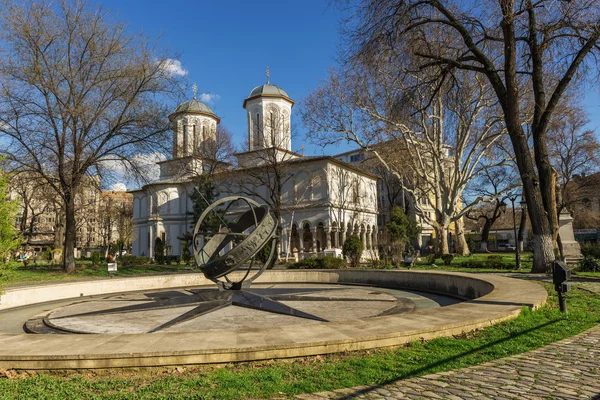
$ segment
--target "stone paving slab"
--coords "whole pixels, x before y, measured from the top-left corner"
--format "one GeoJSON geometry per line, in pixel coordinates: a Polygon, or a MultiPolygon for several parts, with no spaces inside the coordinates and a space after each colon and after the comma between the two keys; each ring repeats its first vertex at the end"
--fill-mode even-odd
{"type": "MultiPolygon", "coordinates": [[[[515,399],[600,399],[600,325],[580,334],[529,352],[493,361],[476,366],[404,380],[400,380],[379,386],[359,387],[297,396],[298,399],[308,400],[333,399],[515,399]]],[[[578,281],[575,286],[600,294],[600,282],[578,281]]]]}
{"type": "MultiPolygon", "coordinates": [[[[17,334],[0,334],[0,368],[15,369],[74,369],[176,365],[256,360],[313,355],[400,345],[415,340],[455,335],[485,327],[517,316],[524,305],[536,308],[546,301],[547,291],[538,284],[499,276],[444,272],[356,270],[266,271],[256,283],[328,283],[359,284],[390,287],[404,287],[446,293],[471,300],[431,310],[424,314],[418,312],[404,315],[395,315],[311,325],[225,329],[206,331],[141,334],[43,335],[17,334]]],[[[20,299],[26,304],[30,304],[34,293],[39,301],[48,301],[50,296],[61,297],[66,292],[90,294],[81,287],[68,284],[58,284],[16,290],[8,289],[2,298],[13,301],[14,308],[20,299]]],[[[156,286],[160,283],[169,289],[183,281],[194,281],[195,276],[178,275],[168,283],[161,276],[158,283],[145,277],[138,280],[145,286],[156,286]]],[[[129,286],[130,290],[136,289],[137,277],[112,281],[113,286],[129,286]]],[[[95,282],[86,289],[100,291],[95,282]]],[[[117,289],[111,287],[104,289],[114,293],[117,289]]]]}

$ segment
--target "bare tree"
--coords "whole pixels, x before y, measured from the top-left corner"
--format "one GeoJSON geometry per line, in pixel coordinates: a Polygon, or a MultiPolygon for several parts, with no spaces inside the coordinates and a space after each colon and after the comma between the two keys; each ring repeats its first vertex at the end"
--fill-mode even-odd
{"type": "Polygon", "coordinates": [[[340,2],[349,7],[353,15],[346,25],[351,44],[347,47],[350,58],[370,57],[383,53],[389,61],[398,65],[409,59],[413,70],[428,74],[435,85],[444,82],[458,70],[475,72],[485,77],[494,90],[512,144],[523,186],[534,236],[535,257],[533,272],[545,272],[548,262],[554,259],[553,249],[558,229],[555,194],[556,175],[550,162],[548,144],[548,128],[554,114],[566,92],[598,70],[597,66],[600,32],[600,4],[594,0],[556,1],[552,0],[523,0],[482,1],[469,4],[457,1],[421,0],[349,0],[340,2]],[[524,127],[530,125],[531,141],[524,127]]]}
{"type": "Polygon", "coordinates": [[[480,251],[488,251],[488,244],[490,231],[494,224],[502,215],[506,206],[507,192],[518,185],[518,177],[511,166],[504,166],[496,168],[489,169],[482,172],[472,183],[466,192],[470,196],[486,198],[496,198],[492,201],[485,202],[473,208],[466,214],[467,218],[478,222],[482,220],[480,251]]]}
{"type": "MultiPolygon", "coordinates": [[[[425,212],[418,201],[414,202],[416,211],[422,219],[433,226],[441,243],[441,253],[449,253],[448,231],[451,224],[458,222],[481,199],[477,198],[463,206],[463,191],[472,179],[483,171],[505,163],[507,158],[492,160],[488,153],[503,131],[500,121],[491,111],[494,105],[490,89],[482,80],[471,74],[463,74],[460,87],[447,85],[443,91],[420,83],[426,76],[412,75],[398,80],[395,68],[382,59],[358,66],[350,65],[339,72],[332,72],[327,83],[321,86],[305,100],[301,114],[313,140],[324,145],[347,141],[353,142],[376,157],[378,161],[404,184],[404,189],[413,195],[414,199],[421,199],[436,211],[431,215],[425,212]],[[384,147],[405,153],[409,169],[392,152],[378,149],[384,147]],[[431,100],[430,93],[436,89],[438,94],[431,100]],[[408,87],[407,81],[414,82],[408,87]]],[[[463,230],[459,229],[458,251],[468,253],[463,230]]]]}
{"type": "MultiPolygon", "coordinates": [[[[294,176],[290,170],[290,161],[299,155],[292,152],[285,150],[291,137],[290,127],[282,114],[273,114],[271,118],[256,123],[254,139],[258,142],[254,144],[255,150],[243,153],[237,153],[239,166],[231,174],[231,190],[236,193],[240,193],[257,199],[270,207],[275,217],[279,222],[277,234],[280,238],[283,227],[282,214],[284,210],[284,201],[290,201],[290,199],[284,199],[284,195],[293,195],[293,191],[286,190],[286,186],[293,181],[294,176]]],[[[251,147],[247,142],[245,148],[251,147]]]]}
{"type": "Polygon", "coordinates": [[[3,2],[1,20],[3,28],[0,34],[3,42],[0,66],[0,153],[5,154],[13,169],[36,174],[43,178],[62,201],[65,215],[64,268],[68,273],[75,270],[74,249],[76,235],[75,198],[85,176],[98,173],[105,162],[117,160],[129,165],[136,154],[160,151],[167,142],[165,135],[168,131],[168,108],[162,103],[169,95],[179,92],[179,75],[173,71],[173,59],[159,53],[156,46],[144,36],[130,34],[124,25],[114,22],[111,15],[101,9],[92,10],[83,2],[29,0],[25,2],[3,2]]]}
{"type": "Polygon", "coordinates": [[[548,141],[549,157],[557,173],[558,197],[557,211],[559,215],[564,208],[572,208],[573,204],[580,200],[581,186],[572,184],[573,179],[577,175],[595,173],[600,165],[600,144],[595,132],[586,128],[589,120],[581,109],[570,107],[562,107],[550,124],[548,131],[548,141]]]}

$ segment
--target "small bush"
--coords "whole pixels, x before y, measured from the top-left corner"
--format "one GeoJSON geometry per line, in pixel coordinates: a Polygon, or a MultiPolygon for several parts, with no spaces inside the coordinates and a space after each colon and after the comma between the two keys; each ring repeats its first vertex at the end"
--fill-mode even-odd
{"type": "Polygon", "coordinates": [[[587,256],[591,257],[595,259],[600,259],[600,245],[598,244],[583,244],[585,245],[581,245],[581,252],[584,257],[587,256]]]}
{"type": "Polygon", "coordinates": [[[323,256],[325,257],[310,258],[304,259],[292,265],[290,268],[295,269],[339,269],[344,267],[346,263],[344,259],[338,258],[331,256],[323,256]]]}
{"type": "Polygon", "coordinates": [[[49,262],[53,261],[53,253],[52,249],[48,248],[44,251],[44,259],[49,262]]]}
{"type": "Polygon", "coordinates": [[[426,257],[426,261],[425,259],[427,265],[431,265],[435,264],[436,259],[436,255],[432,253],[426,257]]]}
{"type": "Polygon", "coordinates": [[[595,258],[589,255],[584,255],[583,259],[580,261],[578,270],[584,272],[600,272],[600,259],[595,258]]]}
{"type": "Polygon", "coordinates": [[[299,261],[291,266],[291,268],[296,269],[318,269],[318,264],[316,260],[316,258],[306,258],[304,259],[299,261]]]}
{"type": "Polygon", "coordinates": [[[454,255],[452,254],[443,254],[441,257],[444,264],[444,265],[448,266],[451,265],[452,260],[454,259],[454,255]]]}
{"type": "Polygon", "coordinates": [[[335,257],[333,256],[326,256],[318,258],[318,262],[321,264],[321,268],[326,269],[339,269],[345,267],[346,263],[345,259],[335,257]]]}
{"type": "Polygon", "coordinates": [[[502,262],[503,258],[501,255],[489,255],[487,258],[488,261],[498,262],[502,262]]]}
{"type": "Polygon", "coordinates": [[[99,252],[98,251],[94,251],[91,255],[91,259],[92,265],[94,265],[95,266],[100,264],[101,256],[99,252]]]}
{"type": "Polygon", "coordinates": [[[189,265],[191,260],[192,260],[192,257],[187,240],[182,240],[181,243],[182,252],[181,259],[186,265],[189,265]]]}
{"type": "Polygon", "coordinates": [[[343,245],[342,249],[343,255],[349,259],[351,267],[356,267],[359,265],[363,247],[363,244],[360,238],[356,235],[352,235],[347,238],[343,245]]]}

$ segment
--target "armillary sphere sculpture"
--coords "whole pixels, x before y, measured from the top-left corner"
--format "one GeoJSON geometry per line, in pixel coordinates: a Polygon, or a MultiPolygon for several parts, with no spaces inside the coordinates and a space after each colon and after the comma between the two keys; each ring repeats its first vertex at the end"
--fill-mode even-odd
{"type": "Polygon", "coordinates": [[[269,211],[268,206],[262,206],[253,200],[245,197],[231,196],[219,200],[208,206],[200,217],[195,227],[193,238],[194,257],[197,264],[207,278],[215,282],[223,290],[240,290],[243,286],[247,286],[259,276],[272,261],[276,251],[276,239],[275,234],[278,224],[269,211]],[[254,266],[257,254],[270,243],[271,245],[268,257],[253,276],[248,277],[254,266]],[[246,205],[245,209],[238,211],[238,217],[228,222],[224,217],[234,205],[240,206],[246,205]],[[233,281],[227,276],[232,272],[241,267],[246,268],[246,274],[237,281],[233,281]],[[224,209],[219,210],[219,206],[226,204],[224,209]],[[212,217],[213,223],[206,223],[212,217]]]}

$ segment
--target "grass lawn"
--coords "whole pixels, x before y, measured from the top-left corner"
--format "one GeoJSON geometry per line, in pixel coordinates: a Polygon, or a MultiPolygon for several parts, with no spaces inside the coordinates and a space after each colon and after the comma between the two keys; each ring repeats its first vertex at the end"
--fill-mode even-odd
{"type": "Polygon", "coordinates": [[[575,288],[568,295],[569,315],[561,314],[557,309],[557,299],[550,285],[545,285],[550,294],[548,304],[535,311],[526,310],[516,319],[458,337],[437,339],[426,342],[414,342],[406,346],[370,351],[297,359],[199,367],[65,372],[55,372],[30,376],[22,372],[12,379],[0,379],[0,399],[53,399],[74,398],[97,399],[179,399],[187,398],[204,399],[286,398],[302,393],[323,391],[355,386],[384,384],[390,381],[469,366],[531,350],[581,332],[600,322],[600,296],[575,288]]]}
{"type": "MultiPolygon", "coordinates": [[[[0,288],[10,285],[15,285],[35,282],[65,280],[97,278],[108,277],[107,267],[105,263],[97,266],[93,266],[90,261],[78,261],[77,264],[76,272],[72,274],[66,274],[59,265],[51,265],[39,264],[34,267],[31,262],[26,268],[22,263],[12,262],[5,266],[0,266],[0,288]]],[[[159,265],[142,265],[124,266],[118,263],[118,271],[115,276],[126,276],[163,273],[185,271],[190,271],[194,270],[192,266],[183,264],[159,265]]]]}

